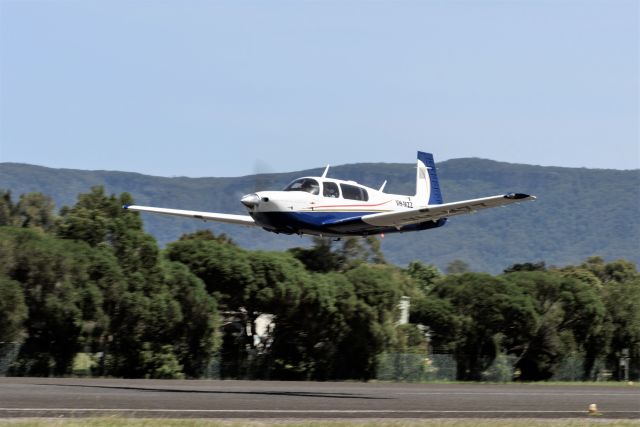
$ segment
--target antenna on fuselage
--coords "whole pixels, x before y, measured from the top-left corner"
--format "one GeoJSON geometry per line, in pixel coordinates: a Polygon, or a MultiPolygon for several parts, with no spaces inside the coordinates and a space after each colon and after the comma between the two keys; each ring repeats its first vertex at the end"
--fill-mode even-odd
{"type": "Polygon", "coordinates": [[[327,165],[321,177],[324,178],[326,178],[326,176],[330,167],[330,165],[327,165]]]}
{"type": "Polygon", "coordinates": [[[383,191],[387,183],[387,180],[385,180],[381,186],[378,191],[380,192],[384,192],[383,191]]]}

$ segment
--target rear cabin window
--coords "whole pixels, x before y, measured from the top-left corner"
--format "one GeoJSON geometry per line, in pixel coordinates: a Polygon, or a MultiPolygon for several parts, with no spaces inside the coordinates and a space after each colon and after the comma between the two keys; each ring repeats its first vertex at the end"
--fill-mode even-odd
{"type": "Polygon", "coordinates": [[[337,184],[332,182],[324,182],[323,185],[323,196],[325,197],[338,198],[339,196],[339,190],[337,184]]]}
{"type": "Polygon", "coordinates": [[[302,191],[307,192],[314,195],[319,195],[319,184],[316,180],[309,178],[300,178],[292,182],[286,187],[285,187],[284,191],[302,191]]]}
{"type": "Polygon", "coordinates": [[[360,187],[352,185],[344,184],[340,184],[342,191],[343,197],[346,199],[356,200],[363,201],[368,201],[368,194],[366,190],[360,187]]]}

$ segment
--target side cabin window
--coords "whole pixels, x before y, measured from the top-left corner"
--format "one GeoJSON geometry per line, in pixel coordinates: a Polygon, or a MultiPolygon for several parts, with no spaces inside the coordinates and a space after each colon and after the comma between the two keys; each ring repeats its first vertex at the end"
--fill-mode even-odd
{"type": "Polygon", "coordinates": [[[340,186],[342,190],[343,197],[346,199],[356,200],[363,201],[368,201],[368,194],[366,190],[360,187],[352,185],[346,184],[341,183],[340,186]]]}
{"type": "Polygon", "coordinates": [[[309,178],[300,178],[292,182],[286,187],[285,187],[284,191],[302,191],[307,192],[314,195],[319,195],[319,184],[316,180],[309,178]]]}
{"type": "Polygon", "coordinates": [[[339,197],[339,190],[337,184],[332,182],[324,182],[323,185],[323,195],[324,197],[337,198],[339,197]]]}

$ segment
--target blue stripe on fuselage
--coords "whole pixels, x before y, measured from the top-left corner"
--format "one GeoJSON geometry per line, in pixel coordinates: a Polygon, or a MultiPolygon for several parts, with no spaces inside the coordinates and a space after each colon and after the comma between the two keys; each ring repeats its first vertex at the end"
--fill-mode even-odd
{"type": "Polygon", "coordinates": [[[439,227],[445,224],[446,219],[442,219],[435,222],[428,222],[406,226],[399,230],[394,227],[379,227],[362,222],[361,217],[373,212],[260,212],[251,214],[257,223],[269,230],[284,233],[308,233],[313,232],[318,234],[355,235],[361,235],[422,230],[439,227]]]}
{"type": "Polygon", "coordinates": [[[335,223],[343,223],[351,221],[359,221],[362,216],[369,214],[373,212],[329,212],[325,211],[319,212],[305,212],[293,211],[291,212],[261,212],[252,214],[255,220],[262,225],[266,225],[278,228],[293,228],[297,229],[304,228],[322,228],[329,227],[335,223]]]}

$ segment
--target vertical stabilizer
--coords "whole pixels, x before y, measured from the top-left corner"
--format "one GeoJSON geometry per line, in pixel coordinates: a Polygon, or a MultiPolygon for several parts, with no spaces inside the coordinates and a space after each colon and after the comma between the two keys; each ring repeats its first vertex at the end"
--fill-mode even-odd
{"type": "Polygon", "coordinates": [[[416,190],[415,198],[417,199],[417,203],[424,205],[431,205],[442,204],[443,200],[437,176],[435,164],[432,153],[419,152],[418,153],[417,167],[416,190]]]}

